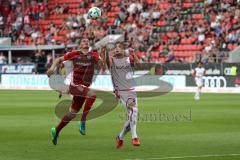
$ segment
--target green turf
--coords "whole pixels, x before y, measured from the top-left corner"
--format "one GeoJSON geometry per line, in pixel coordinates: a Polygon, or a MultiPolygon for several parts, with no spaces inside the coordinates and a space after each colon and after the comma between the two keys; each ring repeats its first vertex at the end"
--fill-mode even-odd
{"type": "Polygon", "coordinates": [[[124,146],[122,150],[115,149],[115,137],[122,127],[124,122],[121,118],[125,112],[124,108],[120,106],[113,111],[99,118],[92,120],[87,123],[87,136],[79,135],[77,122],[70,123],[62,132],[57,146],[53,146],[51,142],[51,127],[57,124],[59,121],[54,114],[54,105],[58,102],[57,93],[50,91],[16,91],[0,90],[0,160],[35,160],[39,159],[43,160],[47,159],[56,160],[70,160],[80,159],[84,160],[91,159],[96,160],[100,159],[104,160],[141,159],[155,159],[163,157],[199,156],[206,155],[224,155],[226,156],[214,157],[181,158],[183,159],[206,160],[231,160],[240,159],[239,155],[228,156],[228,154],[240,154],[240,98],[239,94],[203,94],[200,101],[193,101],[193,93],[173,93],[154,98],[143,99],[139,99],[139,110],[142,118],[138,125],[138,132],[141,142],[141,146],[137,148],[132,146],[130,139],[130,134],[126,137],[124,146]],[[174,120],[160,119],[156,120],[148,118],[148,122],[144,116],[160,112],[169,115],[173,114],[176,116],[184,115],[188,117],[178,117],[178,121],[174,120]],[[190,114],[191,109],[191,118],[190,114]]]}

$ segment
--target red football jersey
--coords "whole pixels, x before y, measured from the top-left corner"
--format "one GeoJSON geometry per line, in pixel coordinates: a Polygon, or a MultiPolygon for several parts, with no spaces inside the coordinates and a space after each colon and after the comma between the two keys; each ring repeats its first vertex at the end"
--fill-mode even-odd
{"type": "Polygon", "coordinates": [[[70,52],[64,55],[64,60],[71,60],[73,63],[73,83],[77,85],[81,84],[86,86],[90,86],[91,85],[94,73],[94,65],[98,62],[100,58],[97,52],[90,52],[87,54],[86,55],[84,54],[80,51],[72,51],[74,52],[70,52]]]}

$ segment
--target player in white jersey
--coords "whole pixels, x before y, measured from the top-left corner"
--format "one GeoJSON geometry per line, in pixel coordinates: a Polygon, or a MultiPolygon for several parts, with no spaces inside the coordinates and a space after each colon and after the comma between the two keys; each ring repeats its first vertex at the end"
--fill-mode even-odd
{"type": "MultiPolygon", "coordinates": [[[[132,142],[134,146],[139,146],[140,144],[136,131],[137,120],[138,110],[137,95],[134,89],[134,87],[133,70],[131,66],[130,57],[124,49],[124,45],[121,43],[116,43],[115,48],[111,56],[107,51],[106,54],[106,61],[109,69],[111,73],[115,96],[120,99],[126,108],[128,113],[128,120],[126,121],[122,130],[119,134],[116,139],[117,141],[117,148],[119,148],[120,149],[123,145],[123,141],[126,134],[130,131],[131,131],[132,135],[132,142]]],[[[136,63],[140,63],[136,55],[132,53],[133,59],[136,63]]]]}
{"type": "Polygon", "coordinates": [[[205,72],[206,72],[204,68],[202,66],[202,62],[199,62],[198,65],[198,67],[194,69],[194,73],[193,74],[195,78],[196,86],[197,84],[197,89],[195,95],[195,100],[199,100],[200,98],[201,88],[202,90],[203,84],[203,76],[205,76],[205,72]]]}

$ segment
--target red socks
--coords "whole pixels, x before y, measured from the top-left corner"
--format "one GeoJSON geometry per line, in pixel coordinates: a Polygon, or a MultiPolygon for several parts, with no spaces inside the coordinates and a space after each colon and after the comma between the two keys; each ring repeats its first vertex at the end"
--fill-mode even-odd
{"type": "MultiPolygon", "coordinates": [[[[76,114],[75,114],[70,112],[71,113],[66,114],[62,119],[61,121],[56,128],[57,134],[60,134],[58,133],[62,130],[61,129],[65,127],[69,122],[70,121],[74,118],[75,118],[76,114]]],[[[85,97],[82,97],[74,96],[72,101],[71,110],[74,110],[75,112],[76,113],[78,112],[84,103],[85,101],[85,97]]]]}
{"type": "MultiPolygon", "coordinates": [[[[83,112],[81,120],[83,122],[87,121],[86,120],[87,115],[96,99],[96,96],[92,96],[92,97],[86,99],[83,112]]],[[[75,117],[75,115],[71,115],[74,117],[70,118],[71,116],[68,114],[64,116],[59,124],[57,125],[56,130],[57,134],[59,134],[59,133],[69,122],[70,121],[75,117]]],[[[84,102],[85,98],[83,97],[76,97],[74,96],[73,100],[72,109],[75,109],[76,111],[80,111],[79,110],[84,102]]]]}
{"type": "Polygon", "coordinates": [[[84,107],[83,114],[81,120],[83,122],[87,121],[86,120],[86,117],[92,106],[96,99],[96,96],[92,96],[92,97],[86,99],[85,106],[84,107]]]}
{"type": "Polygon", "coordinates": [[[58,135],[61,130],[63,128],[68,124],[70,120],[68,116],[69,115],[65,115],[62,119],[61,121],[56,128],[56,131],[58,135]]]}

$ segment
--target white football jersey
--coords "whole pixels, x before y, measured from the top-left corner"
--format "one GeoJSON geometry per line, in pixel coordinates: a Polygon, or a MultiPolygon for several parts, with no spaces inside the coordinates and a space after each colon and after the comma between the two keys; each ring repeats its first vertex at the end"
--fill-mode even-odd
{"type": "Polygon", "coordinates": [[[201,68],[197,67],[198,68],[195,68],[196,77],[198,78],[202,78],[203,77],[205,73],[205,70],[202,66],[201,68]]]}
{"type": "Polygon", "coordinates": [[[135,82],[133,78],[133,69],[132,69],[129,57],[125,57],[121,59],[118,59],[114,57],[112,59],[112,64],[110,70],[111,70],[111,74],[114,88],[116,90],[129,90],[133,89],[135,82]]]}

